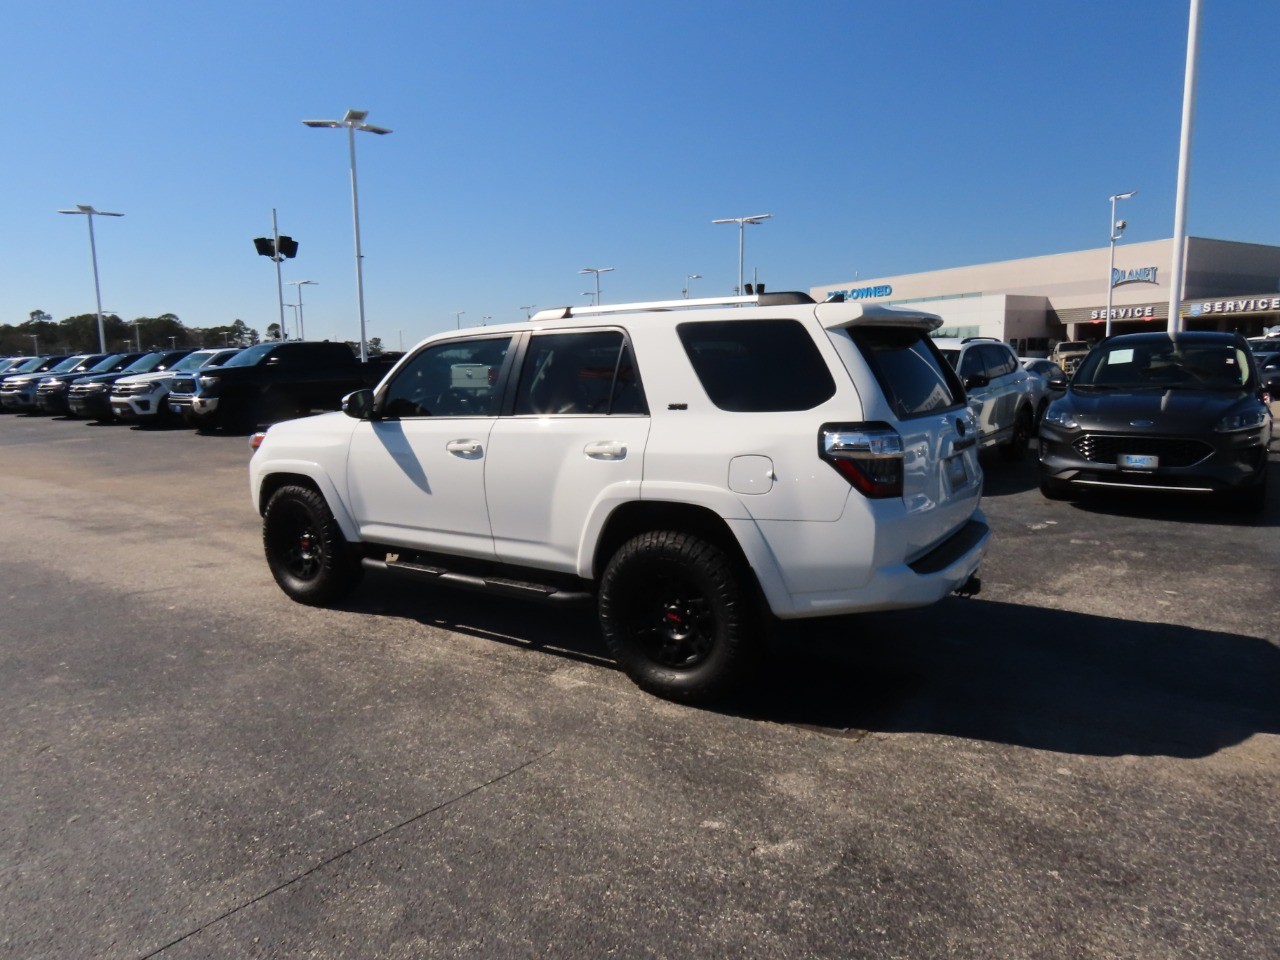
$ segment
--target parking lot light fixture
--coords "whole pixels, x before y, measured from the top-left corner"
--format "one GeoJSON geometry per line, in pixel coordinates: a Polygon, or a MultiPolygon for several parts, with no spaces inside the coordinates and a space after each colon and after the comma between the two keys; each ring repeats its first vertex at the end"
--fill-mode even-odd
{"type": "Polygon", "coordinates": [[[300,340],[305,340],[304,314],[303,307],[303,296],[301,287],[305,285],[317,285],[318,282],[310,280],[289,281],[285,284],[297,287],[297,295],[298,301],[296,313],[296,321],[300,340]]]}
{"type": "Polygon", "coordinates": [[[536,307],[536,305],[526,305],[519,308],[526,312],[526,322],[531,318],[532,312],[536,307]]]}
{"type": "Polygon", "coordinates": [[[1109,337],[1112,332],[1112,313],[1114,277],[1115,244],[1121,237],[1127,225],[1126,221],[1116,219],[1116,204],[1118,200],[1127,199],[1136,195],[1137,190],[1111,196],[1110,200],[1111,208],[1109,245],[1110,243],[1110,256],[1108,274],[1106,309],[1105,318],[1104,337],[1109,337]]]}
{"type": "Polygon", "coordinates": [[[603,268],[584,268],[579,271],[579,275],[588,274],[594,274],[595,278],[595,294],[594,305],[600,305],[600,274],[606,272],[611,272],[616,268],[610,267],[603,268]]]}
{"type": "Polygon", "coordinates": [[[712,221],[713,224],[734,223],[739,224],[738,283],[736,293],[742,295],[744,287],[743,271],[744,267],[744,240],[745,224],[757,224],[772,217],[772,214],[762,214],[745,217],[717,219],[712,221]]]}
{"type": "Polygon", "coordinates": [[[390,134],[391,130],[366,123],[367,111],[349,109],[341,120],[303,120],[304,125],[316,128],[345,128],[348,133],[354,231],[360,342],[360,361],[365,362],[368,358],[362,272],[362,257],[359,218],[356,158],[354,132],[359,131],[383,135],[390,134]]]}
{"type": "Polygon", "coordinates": [[[100,292],[99,276],[96,255],[96,245],[93,224],[93,216],[123,217],[124,213],[100,211],[94,209],[92,205],[79,204],[75,209],[58,210],[62,214],[85,215],[88,223],[95,291],[95,297],[97,312],[97,322],[99,342],[99,352],[106,353],[106,342],[100,292]]]}
{"type": "Polygon", "coordinates": [[[682,294],[683,298],[688,298],[693,280],[701,279],[703,275],[694,274],[686,275],[686,282],[682,294]]]}

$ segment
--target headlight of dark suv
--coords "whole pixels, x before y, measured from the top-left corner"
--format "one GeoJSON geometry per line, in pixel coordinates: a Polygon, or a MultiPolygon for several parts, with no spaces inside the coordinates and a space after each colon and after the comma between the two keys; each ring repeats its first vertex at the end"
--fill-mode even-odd
{"type": "Polygon", "coordinates": [[[1063,404],[1053,404],[1048,408],[1041,422],[1065,430],[1074,430],[1080,427],[1070,406],[1063,404]]]}
{"type": "Polygon", "coordinates": [[[1261,405],[1253,408],[1231,413],[1223,417],[1214,427],[1215,432],[1224,433],[1243,432],[1260,428],[1265,424],[1268,416],[1267,412],[1261,405]]]}

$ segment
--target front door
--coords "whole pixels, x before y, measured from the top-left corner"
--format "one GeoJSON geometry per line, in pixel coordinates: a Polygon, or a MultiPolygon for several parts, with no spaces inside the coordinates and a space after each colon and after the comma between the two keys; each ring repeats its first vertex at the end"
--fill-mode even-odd
{"type": "Polygon", "coordinates": [[[512,339],[508,336],[463,338],[432,344],[414,356],[380,389],[377,405],[380,418],[359,424],[353,435],[348,464],[348,480],[352,509],[363,540],[491,560],[494,554],[485,496],[485,472],[491,432],[498,412],[500,373],[512,339]]]}

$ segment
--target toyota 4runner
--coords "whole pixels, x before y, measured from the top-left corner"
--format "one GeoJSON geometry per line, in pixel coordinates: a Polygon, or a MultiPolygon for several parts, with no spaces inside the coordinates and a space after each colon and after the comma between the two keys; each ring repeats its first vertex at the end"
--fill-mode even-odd
{"type": "Polygon", "coordinates": [[[349,592],[368,568],[494,593],[547,600],[594,599],[605,640],[621,668],[640,686],[661,696],[693,703],[724,694],[756,663],[766,613],[788,619],[928,605],[957,590],[973,593],[990,534],[982,512],[976,426],[959,379],[928,336],[942,320],[910,309],[811,300],[806,294],[776,293],[735,298],[544,310],[525,323],[434,335],[404,357],[376,387],[346,396],[341,412],[281,423],[256,436],[250,472],[253,505],[261,513],[267,565],[286,595],[306,604],[329,604],[349,592]]]}

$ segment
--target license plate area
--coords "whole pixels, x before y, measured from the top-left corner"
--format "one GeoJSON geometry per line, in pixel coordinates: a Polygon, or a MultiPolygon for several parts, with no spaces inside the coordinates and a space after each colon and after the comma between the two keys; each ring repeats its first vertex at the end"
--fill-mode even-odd
{"type": "Polygon", "coordinates": [[[972,480],[968,466],[963,454],[958,454],[944,459],[943,465],[946,478],[949,486],[952,491],[961,489],[969,485],[972,480]]]}
{"type": "Polygon", "coordinates": [[[1120,454],[1117,459],[1117,465],[1121,470],[1142,471],[1153,471],[1159,467],[1159,456],[1152,455],[1120,454]]]}

